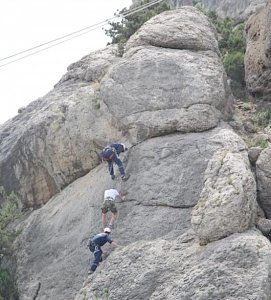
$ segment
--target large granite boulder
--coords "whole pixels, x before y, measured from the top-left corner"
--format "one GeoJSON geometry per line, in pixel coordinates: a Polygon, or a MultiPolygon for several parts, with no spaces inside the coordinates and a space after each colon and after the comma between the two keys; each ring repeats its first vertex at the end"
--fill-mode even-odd
{"type": "Polygon", "coordinates": [[[257,212],[256,191],[256,183],[253,175],[250,169],[249,161],[246,153],[233,152],[225,148],[216,152],[211,160],[205,173],[205,177],[204,186],[197,204],[193,209],[191,222],[199,236],[200,244],[204,245],[211,241],[217,240],[236,232],[243,232],[254,225],[257,212]]]}
{"type": "MultiPolygon", "coordinates": [[[[191,210],[197,204],[204,182],[205,171],[216,152],[223,149],[230,149],[236,153],[246,153],[246,147],[240,138],[230,129],[225,125],[202,133],[175,134],[149,139],[131,148],[124,159],[127,169],[131,176],[127,182],[111,181],[110,176],[106,176],[107,168],[106,164],[102,164],[93,169],[90,173],[74,182],[53,198],[45,205],[34,213],[25,221],[23,231],[17,239],[17,274],[20,299],[24,300],[33,299],[34,295],[38,295],[36,299],[73,299],[79,290],[88,270],[88,260],[90,253],[86,246],[88,236],[102,231],[101,216],[101,207],[104,190],[110,187],[116,188],[127,195],[128,201],[117,204],[120,215],[113,233],[114,237],[120,245],[128,247],[116,251],[116,256],[111,260],[110,247],[104,247],[108,255],[107,261],[111,261],[109,268],[106,262],[98,268],[96,285],[105,272],[118,274],[119,281],[126,278],[127,268],[114,261],[121,259],[128,264],[132,256],[138,257],[138,263],[143,259],[142,274],[147,271],[144,258],[153,252],[152,260],[157,254],[152,249],[158,240],[162,242],[160,250],[164,257],[161,272],[170,265],[169,273],[175,268],[176,264],[181,258],[175,259],[175,255],[183,256],[187,244],[182,246],[174,243],[184,234],[185,240],[194,240],[193,248],[198,249],[198,236],[191,229],[191,210]],[[174,253],[174,259],[165,259],[171,252],[171,246],[174,253]]],[[[234,182],[237,186],[244,185],[244,189],[250,189],[251,181],[243,182],[241,178],[235,178],[234,182]]],[[[159,285],[156,281],[151,284],[146,282],[144,289],[159,290],[159,285]]],[[[115,297],[119,299],[126,299],[126,291],[120,291],[115,297]]],[[[233,199],[239,203],[243,200],[243,193],[233,199]]],[[[198,262],[193,262],[185,272],[190,268],[197,269],[198,262]]],[[[106,287],[110,290],[114,289],[114,283],[106,287]]],[[[245,211],[239,214],[240,218],[247,215],[245,211]]],[[[187,287],[187,293],[192,293],[192,289],[187,287]]],[[[171,279],[175,276],[173,271],[171,279]]],[[[225,281],[226,276],[220,280],[225,281]]],[[[203,272],[207,271],[204,266],[203,272]]],[[[239,228],[235,228],[238,233],[239,228]]],[[[180,268],[184,267],[181,263],[180,268]]]]}
{"type": "Polygon", "coordinates": [[[271,148],[265,148],[261,153],[256,163],[256,173],[258,193],[258,200],[260,205],[264,211],[268,219],[271,219],[271,148]]]}
{"type": "Polygon", "coordinates": [[[166,11],[152,18],[143,25],[129,40],[126,46],[126,50],[140,46],[152,46],[165,48],[182,50],[203,51],[209,50],[213,52],[219,53],[218,44],[214,30],[209,21],[200,11],[193,7],[187,7],[172,11],[166,11]]]}
{"type": "Polygon", "coordinates": [[[271,246],[269,241],[256,231],[249,231],[242,234],[235,234],[228,238],[210,244],[206,247],[199,247],[189,235],[182,235],[175,239],[166,240],[162,238],[151,241],[137,242],[115,251],[103,264],[103,269],[86,280],[84,286],[75,299],[80,300],[109,299],[116,300],[121,299],[125,300],[134,299],[143,300],[147,299],[154,300],[174,300],[178,299],[193,300],[201,300],[236,299],[240,300],[255,299],[270,299],[271,293],[271,285],[269,280],[271,265],[269,258],[271,251],[271,246]]]}
{"type": "Polygon", "coordinates": [[[166,11],[146,22],[138,32],[133,35],[127,44],[127,51],[121,61],[113,66],[101,82],[101,94],[110,111],[115,118],[120,130],[128,132],[135,143],[151,137],[167,134],[173,132],[197,132],[207,130],[216,126],[222,118],[227,119],[231,114],[232,97],[228,87],[222,63],[218,54],[217,41],[209,23],[205,16],[193,7],[187,7],[174,11],[166,11]]]}
{"type": "Polygon", "coordinates": [[[271,88],[271,34],[270,30],[271,24],[271,1],[269,0],[267,6],[258,13],[250,18],[246,25],[245,31],[246,31],[247,48],[245,56],[245,66],[246,82],[249,93],[254,97],[265,101],[270,102],[271,88]]]}

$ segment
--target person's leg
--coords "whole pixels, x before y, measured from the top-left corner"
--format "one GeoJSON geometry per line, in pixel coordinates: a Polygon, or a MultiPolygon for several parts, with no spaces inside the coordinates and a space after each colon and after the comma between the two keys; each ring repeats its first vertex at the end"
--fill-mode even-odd
{"type": "Polygon", "coordinates": [[[94,259],[91,265],[90,269],[93,273],[95,271],[101,260],[102,252],[102,250],[100,249],[101,248],[96,246],[96,248],[94,252],[94,259]]]}
{"type": "Polygon", "coordinates": [[[109,210],[108,201],[109,200],[105,200],[103,203],[103,205],[101,209],[102,211],[102,225],[104,229],[106,226],[106,218],[107,220],[106,216],[107,217],[106,215],[109,210]]]}
{"type": "Polygon", "coordinates": [[[112,218],[111,216],[109,227],[112,227],[113,229],[114,225],[114,224],[118,217],[118,212],[114,213],[112,213],[112,218]]]}
{"type": "Polygon", "coordinates": [[[121,176],[125,176],[124,166],[121,160],[115,155],[114,154],[113,160],[117,165],[119,169],[119,171],[121,175],[121,176]]]}
{"type": "Polygon", "coordinates": [[[102,222],[103,230],[106,226],[106,213],[102,213],[102,222]]]}
{"type": "Polygon", "coordinates": [[[114,224],[114,223],[116,220],[118,216],[118,212],[115,204],[115,201],[111,201],[110,210],[112,214],[112,216],[110,222],[109,227],[113,228],[114,224]]]}
{"type": "Polygon", "coordinates": [[[113,161],[111,160],[109,161],[108,162],[108,167],[109,173],[112,177],[114,174],[113,161]]]}

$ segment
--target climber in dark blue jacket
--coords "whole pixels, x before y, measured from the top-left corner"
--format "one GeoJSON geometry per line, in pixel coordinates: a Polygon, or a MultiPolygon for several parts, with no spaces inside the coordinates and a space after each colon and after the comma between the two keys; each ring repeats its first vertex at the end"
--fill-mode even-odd
{"type": "Polygon", "coordinates": [[[103,160],[107,161],[108,165],[108,169],[112,179],[113,181],[115,178],[113,164],[116,163],[119,169],[120,174],[123,181],[127,180],[129,177],[130,176],[126,176],[125,173],[123,162],[119,159],[119,154],[122,152],[124,152],[129,149],[127,149],[124,144],[114,143],[107,146],[102,150],[101,155],[103,160]]]}
{"type": "Polygon", "coordinates": [[[93,243],[94,251],[94,259],[90,267],[90,269],[88,272],[88,274],[90,274],[94,273],[97,267],[102,260],[102,252],[103,254],[101,247],[108,242],[111,244],[115,245],[113,246],[118,246],[116,242],[109,237],[111,230],[110,228],[105,228],[103,233],[98,234],[94,236],[91,240],[92,245],[93,243]]]}

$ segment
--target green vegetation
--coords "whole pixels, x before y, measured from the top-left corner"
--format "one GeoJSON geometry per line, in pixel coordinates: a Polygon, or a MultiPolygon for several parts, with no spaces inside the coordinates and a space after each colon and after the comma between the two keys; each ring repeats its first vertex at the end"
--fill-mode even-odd
{"type": "Polygon", "coordinates": [[[250,145],[250,147],[259,147],[263,149],[267,148],[269,144],[268,142],[263,136],[259,135],[259,136],[254,137],[251,142],[250,145]]]}
{"type": "Polygon", "coordinates": [[[17,289],[15,281],[9,269],[3,263],[6,258],[10,258],[12,256],[14,249],[13,243],[17,233],[11,232],[7,229],[8,224],[18,217],[20,213],[18,207],[16,194],[12,193],[7,197],[8,201],[0,210],[0,300],[13,300],[18,298],[17,293],[17,289]]]}
{"type": "Polygon", "coordinates": [[[9,300],[18,299],[17,292],[17,288],[14,280],[8,268],[6,268],[0,267],[0,300],[9,300]]]}
{"type": "Polygon", "coordinates": [[[227,54],[224,60],[224,64],[225,70],[228,76],[233,80],[239,83],[241,87],[242,86],[245,87],[245,79],[244,59],[244,53],[243,53],[239,51],[235,51],[227,54]]]}
{"type": "MultiPolygon", "coordinates": [[[[110,44],[118,44],[118,53],[121,57],[123,55],[124,45],[129,38],[148,20],[154,16],[164,11],[169,10],[169,6],[163,2],[156,5],[147,8],[130,15],[127,14],[127,10],[126,8],[120,11],[120,15],[124,15],[120,22],[108,22],[111,28],[107,30],[105,28],[105,34],[111,38],[112,40],[110,44]]],[[[143,0],[140,5],[148,4],[150,0],[143,0]]]]}
{"type": "Polygon", "coordinates": [[[200,6],[197,6],[209,19],[216,29],[219,35],[219,48],[222,55],[225,70],[228,76],[231,80],[230,84],[234,95],[239,98],[245,98],[246,94],[245,89],[245,78],[244,57],[246,49],[246,43],[245,38],[243,33],[245,24],[243,23],[239,24],[235,26],[234,21],[228,17],[223,20],[219,19],[216,11],[204,12],[200,6]]]}
{"type": "Polygon", "coordinates": [[[270,126],[271,122],[271,108],[260,108],[256,113],[253,119],[254,122],[258,125],[263,127],[270,126]]]}

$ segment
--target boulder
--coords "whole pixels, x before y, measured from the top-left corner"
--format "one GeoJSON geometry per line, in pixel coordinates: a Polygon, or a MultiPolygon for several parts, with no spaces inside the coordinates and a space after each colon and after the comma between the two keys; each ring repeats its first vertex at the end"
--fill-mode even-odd
{"type": "Polygon", "coordinates": [[[160,238],[154,241],[147,241],[137,242],[117,250],[103,264],[103,268],[86,280],[82,289],[74,300],[93,299],[140,299],[161,300],[166,299],[170,300],[181,299],[197,300],[236,299],[244,300],[251,299],[269,299],[271,294],[271,287],[269,279],[271,264],[269,258],[271,251],[270,242],[257,231],[249,231],[241,234],[235,234],[220,241],[212,243],[205,247],[200,247],[187,235],[182,235],[175,239],[167,240],[160,238]]]}
{"type": "Polygon", "coordinates": [[[261,152],[258,159],[256,163],[256,172],[258,195],[258,200],[260,205],[264,211],[268,219],[271,219],[271,165],[271,148],[269,147],[268,147],[261,152]]]}
{"type": "Polygon", "coordinates": [[[191,222],[199,237],[200,243],[203,245],[208,243],[225,237],[233,233],[245,231],[254,225],[257,212],[256,189],[256,183],[253,175],[250,169],[247,153],[233,152],[229,149],[221,149],[215,153],[213,157],[209,162],[205,175],[204,186],[197,204],[193,209],[191,222]]]}
{"type": "Polygon", "coordinates": [[[271,21],[271,1],[269,0],[265,8],[263,9],[257,14],[251,17],[247,23],[245,30],[246,34],[247,46],[245,57],[245,74],[247,87],[250,94],[254,97],[269,102],[270,97],[271,93],[271,71],[271,35],[270,31],[271,21]]]}
{"type": "Polygon", "coordinates": [[[250,147],[248,153],[249,159],[251,164],[254,165],[255,165],[256,162],[260,154],[263,149],[260,147],[250,147]]]}
{"type": "Polygon", "coordinates": [[[153,137],[176,132],[198,132],[214,128],[221,119],[227,119],[231,115],[232,97],[227,84],[223,66],[217,52],[217,42],[214,34],[205,16],[192,7],[186,7],[179,10],[162,13],[147,22],[142,27],[130,40],[127,44],[127,51],[122,59],[112,67],[101,83],[101,94],[110,111],[115,118],[119,129],[129,134],[134,143],[153,137]],[[166,28],[170,28],[170,35],[166,28]],[[166,33],[169,38],[164,38],[166,33]]]}
{"type": "Polygon", "coordinates": [[[211,26],[209,21],[206,16],[197,9],[193,7],[186,7],[171,11],[166,11],[152,18],[143,25],[128,41],[126,47],[126,51],[133,47],[144,46],[151,45],[151,46],[174,49],[200,51],[209,50],[213,52],[219,53],[217,41],[214,28],[211,26]]]}
{"type": "Polygon", "coordinates": [[[77,62],[73,63],[67,68],[68,72],[61,77],[60,81],[54,86],[57,87],[60,85],[70,85],[76,82],[100,82],[100,81],[106,73],[110,66],[120,59],[116,56],[117,50],[117,45],[111,45],[104,49],[96,51],[90,54],[85,56],[77,62]]]}
{"type": "Polygon", "coordinates": [[[271,231],[271,221],[270,219],[262,218],[264,217],[259,217],[258,219],[257,217],[256,225],[259,230],[265,235],[268,236],[268,234],[270,239],[271,237],[270,235],[271,231]]]}

